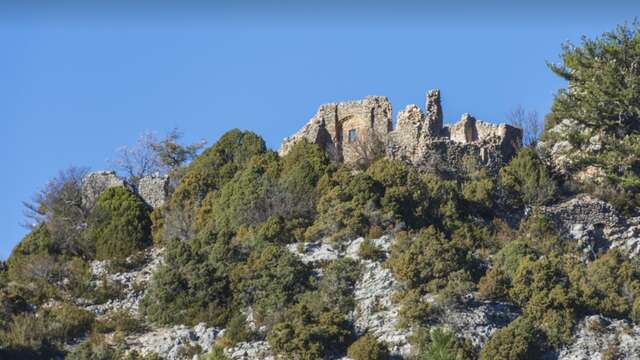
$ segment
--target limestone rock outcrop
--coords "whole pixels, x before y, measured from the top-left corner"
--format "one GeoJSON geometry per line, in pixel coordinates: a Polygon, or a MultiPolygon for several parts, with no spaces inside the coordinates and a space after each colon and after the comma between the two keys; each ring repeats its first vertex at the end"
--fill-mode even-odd
{"type": "Polygon", "coordinates": [[[363,100],[321,105],[315,116],[299,131],[283,141],[280,150],[281,155],[288,153],[293,145],[302,139],[320,146],[332,160],[353,163],[358,161],[367,155],[367,147],[380,142],[387,157],[402,160],[420,167],[433,167],[434,163],[447,165],[453,169],[460,168],[466,159],[472,158],[480,165],[494,171],[513,157],[518,148],[522,146],[522,130],[506,124],[497,125],[480,121],[465,113],[459,122],[448,126],[443,126],[443,114],[439,90],[430,90],[426,96],[425,113],[416,105],[410,105],[398,113],[395,130],[391,118],[391,105],[386,97],[376,96],[368,97],[363,100]]]}
{"type": "Polygon", "coordinates": [[[568,346],[562,349],[557,358],[563,360],[604,359],[640,359],[640,327],[633,325],[627,321],[610,319],[599,315],[588,316],[581,320],[574,333],[574,341],[568,346]]]}

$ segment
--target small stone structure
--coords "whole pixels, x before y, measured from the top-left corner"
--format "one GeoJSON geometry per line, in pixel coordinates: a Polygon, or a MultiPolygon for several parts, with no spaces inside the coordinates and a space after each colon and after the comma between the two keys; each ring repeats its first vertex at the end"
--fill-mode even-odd
{"type": "Polygon", "coordinates": [[[358,158],[358,147],[363,141],[367,141],[374,137],[384,138],[392,129],[392,114],[391,105],[388,99],[382,96],[369,96],[362,100],[324,104],[320,106],[317,112],[301,130],[283,142],[279,154],[286,154],[296,142],[306,138],[307,142],[318,144],[327,153],[332,160],[336,161],[355,162],[358,158]]]}
{"type": "Polygon", "coordinates": [[[100,194],[109,188],[113,187],[124,186],[136,193],[150,206],[154,208],[162,206],[168,198],[170,194],[169,183],[169,176],[154,175],[143,177],[139,182],[137,189],[125,180],[121,178],[113,171],[97,171],[92,172],[85,176],[82,182],[82,202],[84,207],[89,209],[94,206],[100,194]]]}
{"type": "Polygon", "coordinates": [[[100,194],[109,188],[121,186],[127,186],[125,180],[118,177],[114,171],[96,171],[88,174],[83,178],[82,185],[82,203],[85,208],[92,208],[95,204],[100,194]]]}
{"type": "Polygon", "coordinates": [[[162,176],[158,174],[144,177],[138,182],[138,193],[142,199],[153,208],[157,208],[162,206],[168,198],[170,193],[169,184],[169,176],[166,175],[162,176]]]}
{"type": "Polygon", "coordinates": [[[427,167],[436,162],[456,168],[462,166],[465,159],[471,157],[481,165],[495,172],[503,164],[512,158],[522,143],[522,130],[507,124],[493,124],[480,121],[468,114],[464,114],[459,122],[448,126],[443,126],[443,114],[439,90],[429,90],[426,95],[425,113],[416,105],[410,105],[398,113],[395,130],[393,126],[391,105],[386,97],[378,96],[371,96],[359,101],[353,101],[321,105],[318,111],[300,131],[283,141],[279,153],[284,156],[295,143],[303,139],[319,145],[329,156],[332,160],[350,163],[358,161],[361,155],[356,149],[363,143],[382,140],[387,158],[404,160],[417,166],[427,167]]]}

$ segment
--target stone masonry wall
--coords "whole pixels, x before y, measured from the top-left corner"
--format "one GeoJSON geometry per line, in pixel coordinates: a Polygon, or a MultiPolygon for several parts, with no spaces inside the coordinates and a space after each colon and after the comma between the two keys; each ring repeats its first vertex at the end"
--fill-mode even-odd
{"type": "Polygon", "coordinates": [[[144,177],[140,180],[137,189],[125,180],[121,178],[113,171],[98,171],[87,174],[82,182],[82,200],[83,206],[89,209],[93,207],[101,193],[112,187],[124,186],[136,193],[150,206],[154,208],[162,206],[170,195],[169,182],[169,177],[165,176],[155,175],[144,177]]]}
{"type": "Polygon", "coordinates": [[[387,97],[377,96],[371,96],[361,100],[327,104],[321,105],[316,113],[300,131],[283,141],[280,150],[281,155],[287,154],[295,143],[304,139],[308,142],[318,144],[329,156],[332,160],[350,162],[356,161],[358,157],[357,144],[362,142],[373,136],[378,136],[384,139],[392,129],[392,116],[391,105],[387,97]],[[355,141],[350,141],[349,131],[355,131],[355,141]]]}
{"type": "Polygon", "coordinates": [[[287,154],[293,144],[303,139],[321,146],[332,160],[350,163],[358,161],[360,155],[356,148],[359,142],[371,140],[372,135],[382,138],[385,144],[387,157],[406,161],[418,166],[426,166],[437,161],[443,161],[453,169],[461,166],[464,158],[476,158],[479,165],[487,167],[493,171],[512,158],[522,143],[522,130],[506,124],[493,124],[477,120],[469,114],[464,114],[459,122],[448,126],[443,126],[443,114],[439,90],[429,90],[426,95],[426,114],[416,105],[410,105],[398,113],[396,129],[392,127],[391,106],[387,98],[379,96],[368,97],[362,100],[321,105],[315,116],[298,132],[284,141],[280,150],[281,155],[287,154]],[[350,131],[357,133],[357,141],[353,143],[349,137],[350,131]]]}

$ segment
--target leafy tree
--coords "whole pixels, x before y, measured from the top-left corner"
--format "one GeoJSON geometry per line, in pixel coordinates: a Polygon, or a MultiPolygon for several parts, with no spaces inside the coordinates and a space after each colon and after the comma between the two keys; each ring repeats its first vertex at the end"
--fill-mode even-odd
{"type": "Polygon", "coordinates": [[[384,344],[379,342],[373,335],[365,334],[349,346],[347,353],[348,356],[354,360],[387,360],[389,357],[389,353],[387,348],[384,344]]]}
{"type": "Polygon", "coordinates": [[[256,320],[259,324],[271,325],[279,318],[286,308],[293,303],[297,296],[309,288],[309,278],[311,274],[311,269],[300,261],[296,256],[282,247],[274,245],[266,245],[251,252],[246,262],[237,266],[232,275],[234,293],[242,299],[243,305],[252,306],[256,320]]]}
{"type": "Polygon", "coordinates": [[[140,198],[124,187],[112,187],[103,192],[99,197],[91,213],[86,232],[87,239],[95,245],[96,258],[101,259],[123,259],[151,243],[151,233],[150,209],[140,198]]]}
{"type": "Polygon", "coordinates": [[[431,226],[422,231],[414,238],[409,237],[398,239],[392,244],[391,253],[387,263],[393,271],[397,279],[406,283],[409,288],[420,288],[426,291],[434,291],[442,289],[446,286],[449,275],[459,270],[465,270],[474,265],[469,250],[454,241],[447,239],[443,234],[431,226]]]}
{"type": "Polygon", "coordinates": [[[277,354],[282,354],[294,359],[307,360],[321,359],[330,351],[339,351],[345,347],[352,337],[352,329],[344,314],[330,304],[326,304],[315,292],[308,292],[286,313],[283,321],[275,325],[272,330],[267,336],[268,342],[277,354]]]}
{"type": "Polygon", "coordinates": [[[515,206],[540,205],[547,203],[554,198],[557,191],[557,185],[550,175],[547,169],[533,149],[525,148],[520,150],[516,157],[511,160],[508,165],[501,169],[499,175],[499,183],[511,203],[515,206]]]}
{"type": "Polygon", "coordinates": [[[481,350],[479,360],[526,360],[539,358],[544,341],[544,335],[534,326],[532,322],[523,317],[519,317],[507,326],[493,334],[493,335],[481,350]]]}
{"type": "Polygon", "coordinates": [[[89,211],[82,205],[82,181],[88,170],[84,168],[71,167],[59,173],[55,178],[51,179],[45,187],[34,196],[31,202],[24,202],[26,209],[25,214],[28,220],[27,227],[33,230],[33,236],[25,237],[25,243],[16,253],[24,254],[45,251],[49,254],[63,254],[88,257],[90,252],[82,237],[82,231],[85,227],[89,211]],[[39,250],[33,247],[40,246],[39,250]]]}
{"type": "Polygon", "coordinates": [[[567,81],[569,85],[567,89],[561,89],[555,97],[549,117],[551,124],[563,119],[573,119],[590,128],[601,129],[621,135],[640,131],[640,69],[638,65],[640,58],[640,25],[636,21],[630,26],[625,24],[594,39],[583,37],[579,47],[569,42],[563,45],[562,64],[548,64],[552,71],[567,81]]]}
{"type": "Polygon", "coordinates": [[[175,240],[168,243],[165,258],[165,263],[155,272],[150,286],[141,302],[141,310],[150,320],[165,324],[196,324],[200,322],[205,322],[222,327],[231,318],[236,308],[229,277],[230,267],[234,265],[237,257],[227,241],[221,238],[213,244],[200,248],[197,243],[175,240]]]}

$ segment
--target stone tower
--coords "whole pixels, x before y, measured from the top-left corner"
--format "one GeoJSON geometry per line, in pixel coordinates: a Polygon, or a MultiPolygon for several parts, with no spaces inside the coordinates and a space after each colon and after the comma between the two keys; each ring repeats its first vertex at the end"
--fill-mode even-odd
{"type": "Polygon", "coordinates": [[[428,134],[432,137],[437,137],[441,136],[441,132],[443,127],[443,115],[440,96],[440,91],[437,89],[433,89],[428,91],[426,95],[426,102],[425,106],[426,114],[427,130],[428,134]]]}

